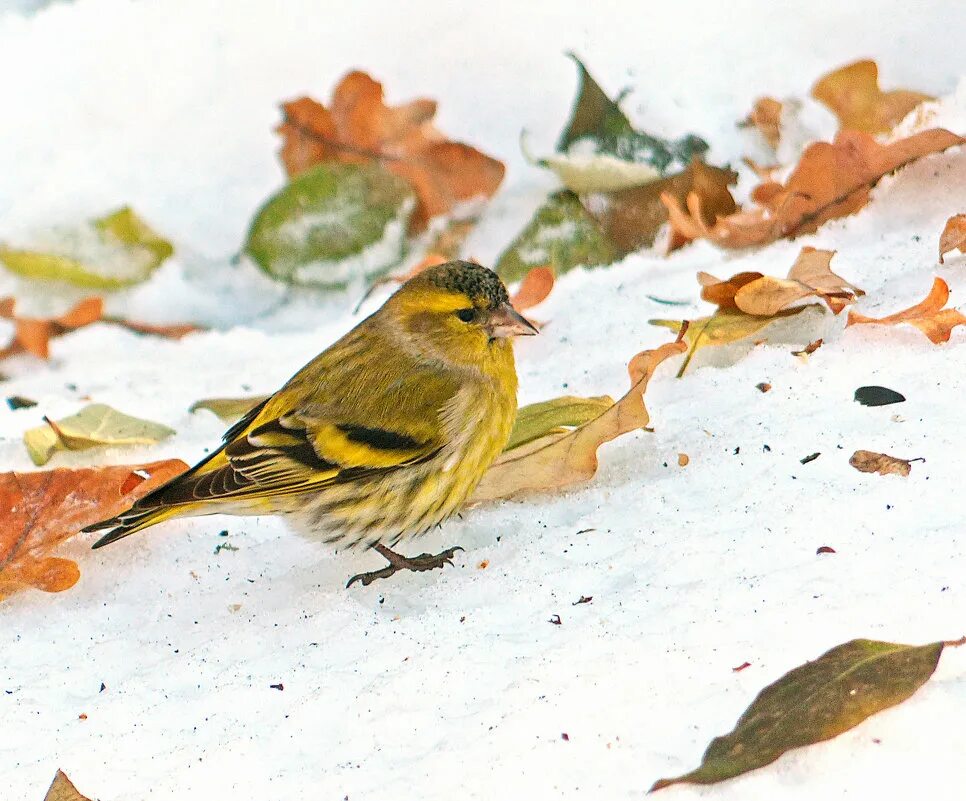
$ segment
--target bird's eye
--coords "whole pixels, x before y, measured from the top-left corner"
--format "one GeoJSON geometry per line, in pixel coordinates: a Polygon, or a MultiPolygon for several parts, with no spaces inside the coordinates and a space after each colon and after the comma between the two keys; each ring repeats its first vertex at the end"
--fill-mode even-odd
{"type": "Polygon", "coordinates": [[[474,309],[470,308],[456,310],[456,316],[462,321],[466,323],[472,322],[475,318],[476,314],[474,309]]]}

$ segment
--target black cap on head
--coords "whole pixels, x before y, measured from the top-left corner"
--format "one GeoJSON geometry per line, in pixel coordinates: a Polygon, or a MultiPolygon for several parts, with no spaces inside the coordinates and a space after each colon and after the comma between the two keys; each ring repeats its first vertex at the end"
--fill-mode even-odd
{"type": "Polygon", "coordinates": [[[476,303],[482,301],[491,308],[496,308],[509,300],[507,291],[501,279],[493,271],[473,262],[463,261],[453,261],[427,269],[423,274],[430,283],[445,290],[460,292],[468,296],[476,303]]]}

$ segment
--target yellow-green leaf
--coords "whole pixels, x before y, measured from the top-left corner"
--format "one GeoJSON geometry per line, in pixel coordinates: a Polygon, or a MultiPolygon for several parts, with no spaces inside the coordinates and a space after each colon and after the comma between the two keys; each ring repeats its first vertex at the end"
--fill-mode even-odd
{"type": "Polygon", "coordinates": [[[733,731],[711,741],[698,768],[681,776],[658,780],[651,788],[652,792],[677,783],[713,784],[769,764],[789,750],[830,739],[854,727],[873,714],[906,700],[933,674],[944,646],[943,642],[913,646],[862,639],[856,639],[833,648],[814,661],[799,666],[763,690],[739,719],[733,731]]]}
{"type": "Polygon", "coordinates": [[[45,796],[44,801],[91,801],[88,797],[81,794],[65,774],[59,769],[45,796]]]}
{"type": "Polygon", "coordinates": [[[0,244],[0,262],[10,270],[29,279],[42,280],[60,280],[91,289],[112,290],[144,281],[173,251],[173,246],[154,231],[127,206],[106,216],[71,228],[48,231],[40,237],[41,241],[28,248],[12,247],[0,244]]]}
{"type": "MultiPolygon", "coordinates": [[[[777,320],[798,315],[806,309],[817,309],[816,304],[784,310],[772,316],[755,316],[732,310],[719,310],[709,317],[699,318],[691,321],[683,337],[689,346],[688,354],[677,374],[679,378],[683,375],[696,352],[703,347],[725,345],[743,340],[759,332],[777,320]]],[[[649,324],[667,328],[676,332],[680,331],[683,321],[663,319],[650,319],[649,324]]]]}
{"type": "Polygon", "coordinates": [[[255,406],[264,401],[268,396],[257,396],[240,397],[230,398],[224,397],[203,399],[195,402],[188,409],[192,413],[200,409],[209,410],[225,422],[232,422],[242,417],[255,406]]]}
{"type": "Polygon", "coordinates": [[[163,238],[156,232],[128,206],[125,206],[104,217],[94,220],[93,224],[97,229],[130,247],[141,247],[153,253],[157,261],[155,266],[159,265],[174,253],[174,249],[171,243],[163,238]]]}
{"type": "Polygon", "coordinates": [[[554,399],[524,406],[519,409],[505,452],[548,435],[564,433],[569,429],[582,425],[596,418],[613,405],[613,399],[607,396],[584,398],[572,396],[563,396],[554,399]]]}
{"type": "Polygon", "coordinates": [[[91,404],[76,414],[55,422],[45,419],[45,425],[27,430],[23,438],[32,461],[39,466],[47,463],[58,450],[83,450],[103,446],[116,446],[154,444],[174,434],[174,430],[161,424],[129,416],[103,404],[91,404]]]}

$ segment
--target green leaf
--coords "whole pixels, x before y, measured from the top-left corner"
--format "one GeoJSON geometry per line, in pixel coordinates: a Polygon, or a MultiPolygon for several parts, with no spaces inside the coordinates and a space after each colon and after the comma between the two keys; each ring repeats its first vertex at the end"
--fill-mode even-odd
{"type": "Polygon", "coordinates": [[[56,422],[44,418],[46,424],[26,431],[23,438],[32,461],[39,466],[47,463],[58,450],[84,450],[97,447],[154,444],[172,435],[175,431],[164,425],[126,415],[104,404],[92,404],[82,409],[79,413],[56,422]]]}
{"type": "Polygon", "coordinates": [[[711,741],[698,768],[681,776],[658,780],[651,788],[651,792],[679,783],[712,784],[769,764],[789,750],[830,739],[854,727],[871,715],[906,700],[933,675],[944,646],[943,642],[913,646],[857,639],[831,649],[816,660],[796,668],[763,690],[739,719],[733,731],[711,741]]]}
{"type": "Polygon", "coordinates": [[[495,269],[504,281],[509,283],[521,280],[532,267],[552,266],[558,276],[578,266],[590,267],[613,263],[623,255],[604,235],[598,223],[586,210],[575,195],[567,190],[550,195],[525,228],[499,257],[495,269]]]}
{"type": "Polygon", "coordinates": [[[610,155],[627,162],[650,165],[663,175],[675,166],[683,168],[696,156],[700,156],[708,150],[708,144],[699,137],[689,134],[676,141],[663,139],[635,130],[619,106],[620,97],[612,101],[592,77],[582,62],[573,54],[569,54],[578,67],[580,83],[570,119],[557,144],[557,150],[573,154],[575,147],[588,143],[593,153],[610,155]]]}
{"type": "Polygon", "coordinates": [[[548,435],[562,433],[591,421],[615,404],[613,399],[607,396],[584,398],[572,396],[563,396],[550,400],[531,404],[520,408],[517,413],[515,423],[504,451],[508,451],[548,435]]]}
{"type": "Polygon", "coordinates": [[[108,215],[73,228],[53,229],[40,237],[48,241],[27,250],[0,245],[0,261],[10,270],[29,279],[65,281],[85,288],[111,290],[142,282],[166,259],[174,252],[173,246],[154,231],[130,207],[124,207],[108,215]]]}
{"type": "Polygon", "coordinates": [[[346,164],[327,162],[301,174],[265,203],[252,222],[244,250],[267,272],[278,279],[296,283],[335,287],[344,286],[354,279],[381,274],[400,263],[405,251],[407,228],[416,200],[409,183],[375,164],[346,164]]]}
{"type": "Polygon", "coordinates": [[[232,422],[240,418],[257,405],[267,399],[268,395],[230,398],[207,398],[195,402],[188,409],[192,413],[200,409],[209,410],[225,422],[232,422]]]}

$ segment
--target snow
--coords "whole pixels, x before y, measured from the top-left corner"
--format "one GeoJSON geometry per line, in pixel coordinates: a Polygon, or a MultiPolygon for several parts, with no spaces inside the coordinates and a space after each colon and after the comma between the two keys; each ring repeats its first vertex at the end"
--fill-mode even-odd
{"type": "MultiPolygon", "coordinates": [[[[416,546],[429,551],[460,543],[455,567],[344,590],[346,577],[380,564],[372,554],[335,553],[268,518],[207,518],[172,523],[94,554],[79,539],[61,550],[81,563],[81,582],[64,595],[25,592],[0,604],[0,767],[9,798],[39,799],[59,766],[93,798],[381,799],[638,799],[654,780],[695,767],[710,738],[728,731],[759,689],[790,669],[853,637],[921,643],[963,635],[962,433],[964,329],[937,347],[912,328],[854,327],[824,320],[825,345],[804,362],[786,344],[757,348],[729,367],[694,362],[682,381],[665,365],[647,391],[655,433],[629,435],[604,448],[599,476],[582,488],[475,508],[416,546]],[[924,460],[907,479],[860,474],[847,461],[859,447],[924,460]],[[866,409],[851,400],[862,384],[884,384],[909,398],[901,405],[866,409]]],[[[643,129],[671,138],[693,130],[712,144],[710,159],[738,163],[749,135],[735,127],[759,94],[802,97],[822,72],[860,57],[877,57],[884,83],[942,95],[924,123],[966,131],[961,38],[966,6],[945,1],[780,4],[748,0],[728,4],[544,3],[328,5],[310,2],[222,4],[214,0],[79,0],[23,15],[17,2],[0,23],[0,127],[0,240],[19,242],[24,231],[96,216],[127,202],[178,248],[147,284],[112,295],[109,311],[152,320],[197,320],[217,328],[173,343],[98,324],[56,340],[46,365],[22,355],[3,362],[2,394],[34,398],[37,408],[0,412],[0,458],[5,469],[31,469],[20,436],[42,416],[66,416],[90,400],[169,425],[179,434],[155,446],[104,451],[97,458],[117,463],[203,456],[225,427],[213,414],[186,410],[199,397],[267,393],[359,318],[349,313],[359,296],[281,287],[247,263],[231,264],[254,210],[284,181],[276,154],[277,101],[309,93],[323,100],[344,71],[361,66],[385,82],[390,101],[438,97],[440,129],[506,161],[507,181],[469,243],[472,254],[492,262],[556,180],[526,163],[517,145],[522,127],[531,132],[534,152],[549,152],[568,113],[577,73],[562,51],[576,50],[608,92],[633,87],[625,106],[643,129]]],[[[866,210],[798,241],[729,254],[699,242],[667,259],[644,251],[608,269],[570,272],[534,315],[550,324],[517,347],[522,403],[562,394],[621,394],[630,356],[669,339],[647,319],[708,313],[697,299],[696,271],[785,273],[803,244],[838,250],[831,268],[868,292],[862,311],[886,314],[924,298],[936,274],[950,283],[954,305],[966,298],[962,256],[935,263],[943,221],[966,203],[966,159],[961,149],[924,160],[882,182],[866,210]],[[685,308],[660,305],[646,296],[692,301],[685,308]]],[[[715,787],[667,789],[666,798],[761,799],[958,798],[966,703],[966,654],[951,648],[918,694],[834,740],[786,755],[772,766],[715,787]]],[[[67,307],[78,295],[1,276],[0,295],[15,291],[26,307],[67,307]]],[[[806,98],[802,117],[814,129],[830,123],[806,98]]],[[[56,465],[90,464],[92,453],[57,454],[56,465]]]]}

